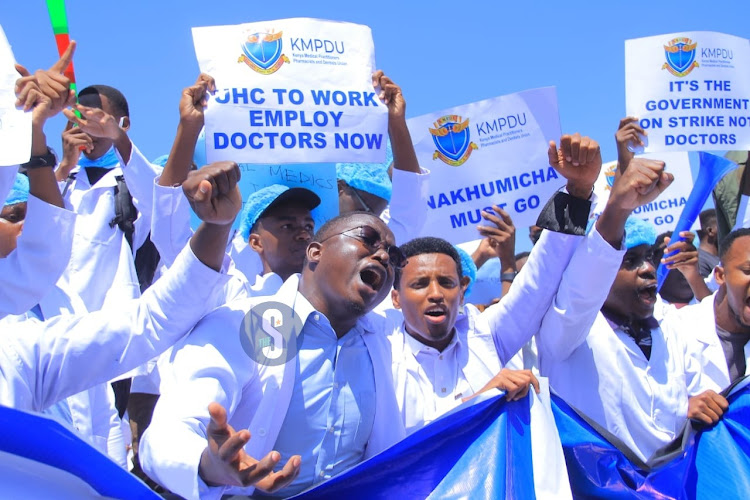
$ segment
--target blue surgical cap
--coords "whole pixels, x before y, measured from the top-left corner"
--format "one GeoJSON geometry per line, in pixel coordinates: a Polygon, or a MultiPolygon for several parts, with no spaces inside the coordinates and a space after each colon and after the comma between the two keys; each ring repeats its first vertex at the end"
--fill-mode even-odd
{"type": "Polygon", "coordinates": [[[454,246],[460,258],[461,262],[462,274],[470,278],[470,281],[464,295],[465,300],[470,294],[477,275],[477,268],[471,256],[465,251],[457,246],[454,246]]]}
{"type": "MultiPolygon", "coordinates": [[[[196,143],[192,161],[199,169],[207,164],[205,144],[205,128],[202,128],[196,143]]],[[[164,167],[166,164],[169,155],[162,155],[152,161],[152,164],[164,167]]]]}
{"type": "Polygon", "coordinates": [[[652,245],[655,243],[657,235],[653,225],[637,217],[630,216],[626,221],[625,226],[625,248],[629,250],[630,249],[643,244],[652,245]]]}
{"type": "Polygon", "coordinates": [[[388,142],[386,149],[386,159],[384,163],[340,163],[336,164],[337,178],[344,181],[350,186],[357,189],[371,194],[390,202],[392,190],[392,183],[387,171],[393,161],[393,156],[390,142],[388,142]]]}
{"type": "MultiPolygon", "coordinates": [[[[657,235],[653,225],[637,217],[631,216],[626,220],[625,227],[625,245],[626,251],[642,244],[654,245],[657,235]]],[[[588,223],[586,233],[590,232],[597,219],[590,219],[588,223]]]]}
{"type": "Polygon", "coordinates": [[[292,188],[279,184],[276,184],[263,188],[251,194],[245,202],[240,225],[239,230],[244,240],[248,240],[252,228],[265,211],[275,202],[298,201],[305,205],[311,210],[318,206],[321,200],[314,192],[304,188],[292,188]]]}
{"type": "Polygon", "coordinates": [[[168,155],[162,155],[152,161],[151,163],[158,166],[163,167],[165,166],[168,159],[168,155]]]}
{"type": "Polygon", "coordinates": [[[14,205],[20,203],[27,202],[29,194],[29,184],[28,177],[22,174],[18,173],[14,182],[14,184],[5,201],[4,206],[14,205]]]}

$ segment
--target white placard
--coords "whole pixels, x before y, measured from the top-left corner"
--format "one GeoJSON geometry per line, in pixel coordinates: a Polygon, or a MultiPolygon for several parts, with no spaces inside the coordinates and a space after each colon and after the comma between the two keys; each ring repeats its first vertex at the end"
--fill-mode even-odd
{"type": "Polygon", "coordinates": [[[231,160],[242,163],[383,162],[385,157],[387,137],[387,108],[379,99],[371,78],[375,68],[372,35],[369,27],[355,24],[299,18],[225,26],[193,28],[195,50],[201,71],[215,77],[218,92],[209,99],[205,117],[207,161],[231,160]]]}
{"type": "Polygon", "coordinates": [[[28,162],[30,158],[32,137],[31,124],[31,112],[24,112],[15,107],[16,98],[14,89],[16,80],[20,77],[14,66],[15,60],[10,46],[3,30],[0,25],[0,166],[10,166],[28,162]]]}
{"type": "Polygon", "coordinates": [[[525,91],[444,110],[408,120],[408,125],[421,166],[432,172],[428,199],[414,202],[427,204],[429,213],[422,235],[441,236],[455,244],[475,240],[479,237],[476,227],[483,221],[480,214],[482,210],[491,210],[491,205],[498,205],[509,213],[516,227],[526,227],[535,223],[539,212],[554,191],[566,182],[548,163],[547,149],[549,140],[559,141],[560,131],[556,92],[554,86],[525,91]]]}
{"type": "Polygon", "coordinates": [[[648,143],[644,152],[734,150],[750,149],[750,41],[734,36],[711,32],[683,32],[625,41],[626,113],[639,118],[641,126],[648,132],[648,143]]]}
{"type": "MultiPolygon", "coordinates": [[[[683,152],[661,153],[640,155],[640,157],[664,161],[666,165],[665,169],[674,175],[674,181],[657,199],[634,210],[633,215],[653,224],[658,234],[674,230],[676,224],[693,187],[693,181],[688,152],[683,152]]],[[[617,162],[613,161],[604,164],[594,187],[594,191],[597,196],[597,205],[594,210],[593,216],[598,218],[606,205],[612,185],[614,181],[617,162]]],[[[693,230],[699,227],[698,221],[693,225],[693,230]]]]}

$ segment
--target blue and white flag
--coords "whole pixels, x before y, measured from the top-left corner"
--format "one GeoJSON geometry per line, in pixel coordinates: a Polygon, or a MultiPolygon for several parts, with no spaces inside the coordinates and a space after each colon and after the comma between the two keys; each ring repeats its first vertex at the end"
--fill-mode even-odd
{"type": "Polygon", "coordinates": [[[576,498],[638,499],[643,498],[684,499],[721,498],[725,499],[746,498],[750,488],[750,379],[745,379],[726,393],[730,408],[716,425],[696,431],[689,427],[681,437],[663,451],[662,457],[644,464],[625,449],[619,448],[603,437],[607,431],[599,432],[559,398],[553,396],[552,405],[566,458],[571,487],[576,498]]]}
{"type": "Polygon", "coordinates": [[[70,429],[56,421],[45,416],[0,406],[0,490],[2,498],[37,498],[74,499],[91,498],[156,499],[160,498],[136,477],[130,474],[83,440],[70,429]]]}
{"type": "Polygon", "coordinates": [[[296,497],[301,500],[337,498],[377,499],[394,498],[406,499],[447,498],[498,499],[571,498],[565,466],[550,407],[546,379],[541,379],[542,393],[538,396],[531,391],[527,398],[516,402],[507,402],[503,396],[481,396],[412,434],[404,440],[365,462],[296,497]]]}

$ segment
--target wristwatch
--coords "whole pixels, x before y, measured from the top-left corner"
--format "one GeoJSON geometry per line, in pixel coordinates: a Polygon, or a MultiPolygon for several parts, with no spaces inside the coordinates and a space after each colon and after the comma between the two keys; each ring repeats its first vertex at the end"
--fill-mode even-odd
{"type": "Polygon", "coordinates": [[[47,153],[43,155],[32,155],[29,161],[21,165],[21,169],[28,169],[48,167],[55,167],[57,163],[57,159],[55,155],[52,150],[48,146],[47,153]]]}
{"type": "Polygon", "coordinates": [[[516,277],[518,273],[517,271],[515,271],[511,272],[501,273],[500,277],[503,282],[507,281],[508,282],[513,282],[514,278],[516,277]]]}

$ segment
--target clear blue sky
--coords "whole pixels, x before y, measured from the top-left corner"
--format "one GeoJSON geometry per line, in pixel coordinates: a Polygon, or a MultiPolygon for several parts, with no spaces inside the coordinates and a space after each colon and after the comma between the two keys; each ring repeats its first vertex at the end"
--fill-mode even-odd
{"type": "MultiPolygon", "coordinates": [[[[181,89],[193,82],[198,73],[190,28],[294,17],[313,17],[366,24],[373,29],[377,64],[404,88],[408,117],[534,87],[556,85],[563,131],[581,131],[601,141],[605,160],[614,159],[613,133],[624,112],[624,43],[625,39],[688,30],[709,30],[750,38],[750,0],[721,1],[539,2],[478,1],[382,2],[280,0],[272,2],[216,0],[205,2],[183,0],[178,2],[133,0],[123,2],[84,0],[68,0],[67,9],[71,35],[79,43],[75,64],[79,88],[94,83],[110,84],[122,90],[131,104],[132,139],[150,159],[169,152],[178,117],[177,105],[181,89]]],[[[6,7],[0,20],[18,61],[32,69],[50,66],[58,57],[44,1],[30,0],[6,7]]],[[[48,124],[48,142],[59,151],[61,121],[48,124]]]]}
{"type": "MultiPolygon", "coordinates": [[[[221,25],[295,17],[310,17],[366,24],[372,28],[378,65],[403,88],[409,117],[530,88],[556,85],[563,132],[580,132],[600,140],[605,161],[615,159],[614,131],[624,114],[624,43],[626,39],[690,30],[717,31],[750,38],[750,0],[629,1],[525,2],[463,0],[420,2],[384,2],[276,0],[268,3],[237,0],[123,1],[68,0],[67,10],[71,36],[80,43],[74,60],[79,88],[99,82],[120,88],[129,100],[132,120],[131,139],[151,159],[169,152],[178,119],[177,106],[181,89],[194,81],[198,73],[190,27],[221,25]]],[[[58,57],[44,0],[16,2],[0,19],[18,61],[32,69],[49,67],[58,57]]],[[[59,151],[62,119],[47,124],[48,143],[59,151]]],[[[527,249],[529,245],[524,230],[519,230],[517,250],[527,249]]]]}

